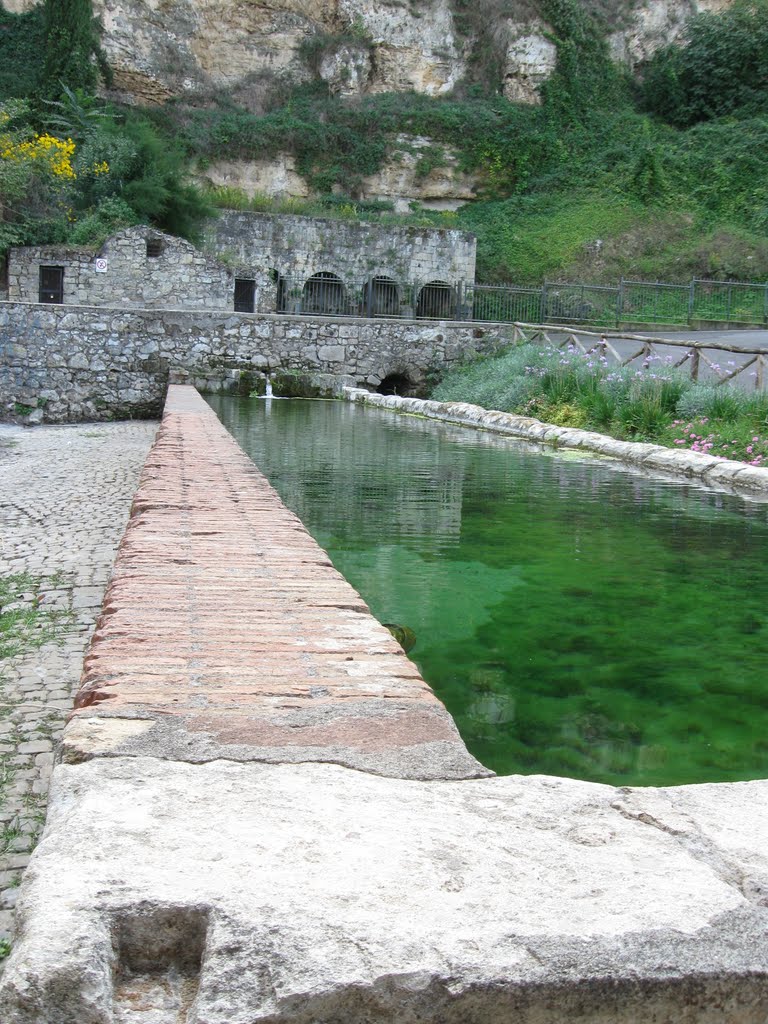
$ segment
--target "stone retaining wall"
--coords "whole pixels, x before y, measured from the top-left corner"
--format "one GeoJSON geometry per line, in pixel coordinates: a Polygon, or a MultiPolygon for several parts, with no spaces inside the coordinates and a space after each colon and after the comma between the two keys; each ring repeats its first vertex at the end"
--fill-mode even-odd
{"type": "Polygon", "coordinates": [[[28,870],[18,903],[19,937],[0,985],[0,1021],[19,1024],[413,1024],[764,1024],[767,1004],[768,782],[632,790],[548,777],[491,778],[466,752],[447,715],[397,646],[192,391],[172,388],[159,439],[147,462],[85,669],[77,709],[65,732],[63,759],[54,770],[46,829],[28,870]]]}
{"type": "Polygon", "coordinates": [[[0,303],[0,389],[2,418],[33,413],[37,421],[55,422],[123,418],[154,414],[160,411],[171,371],[183,370],[194,379],[225,380],[229,371],[271,371],[281,368],[308,369],[376,387],[389,374],[400,374],[418,384],[432,366],[447,364],[474,353],[488,351],[510,340],[513,328],[449,322],[426,322],[299,317],[275,314],[246,314],[177,310],[148,310],[0,303]]]}

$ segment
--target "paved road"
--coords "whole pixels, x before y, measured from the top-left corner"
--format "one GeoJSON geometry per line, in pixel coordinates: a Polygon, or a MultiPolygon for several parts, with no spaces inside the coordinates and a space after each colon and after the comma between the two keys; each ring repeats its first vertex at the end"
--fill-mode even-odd
{"type": "Polygon", "coordinates": [[[710,342],[714,345],[722,343],[735,345],[746,348],[759,348],[763,350],[768,350],[768,330],[761,330],[748,329],[740,330],[700,331],[696,330],[676,331],[634,331],[630,333],[642,334],[653,337],[662,337],[677,340],[688,340],[702,342],[710,342]]]}
{"type": "MultiPolygon", "coordinates": [[[[147,422],[25,428],[0,426],[0,576],[7,578],[24,572],[42,579],[40,610],[59,610],[65,616],[52,627],[53,636],[38,649],[0,660],[0,940],[10,937],[18,882],[42,827],[55,747],[80,677],[83,655],[91,634],[141,470],[158,425],[147,422]]],[[[32,592],[22,595],[19,604],[26,608],[36,599],[32,592]]]]}

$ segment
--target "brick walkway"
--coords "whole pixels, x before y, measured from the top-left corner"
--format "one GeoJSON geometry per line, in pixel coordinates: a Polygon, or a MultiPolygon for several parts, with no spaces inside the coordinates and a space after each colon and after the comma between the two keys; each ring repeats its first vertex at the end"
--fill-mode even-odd
{"type": "Polygon", "coordinates": [[[151,756],[202,763],[219,759],[280,762],[329,761],[381,774],[412,778],[461,778],[489,774],[468,753],[452,720],[388,631],[373,618],[368,608],[192,388],[171,387],[158,440],[148,458],[105,602],[104,614],[87,659],[75,717],[64,735],[63,759],[78,762],[92,756],[151,756]]]}
{"type": "Polygon", "coordinates": [[[0,427],[0,576],[26,573],[42,579],[40,608],[64,613],[52,628],[53,637],[36,650],[0,660],[0,940],[10,937],[18,882],[42,827],[55,746],[80,678],[83,656],[96,618],[141,469],[158,426],[154,422],[27,428],[0,427]]]}

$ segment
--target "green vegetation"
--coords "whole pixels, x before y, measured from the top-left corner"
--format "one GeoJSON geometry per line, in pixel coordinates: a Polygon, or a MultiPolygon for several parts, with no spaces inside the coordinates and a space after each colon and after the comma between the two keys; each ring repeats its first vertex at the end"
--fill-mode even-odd
{"type": "MultiPolygon", "coordinates": [[[[28,650],[33,650],[56,638],[72,619],[68,612],[45,608],[42,578],[25,573],[17,573],[0,578],[0,659],[11,657],[28,650]]],[[[54,577],[45,583],[46,588],[55,589],[58,581],[54,577]]]]}
{"type": "Polygon", "coordinates": [[[118,228],[147,221],[178,235],[195,239],[200,222],[212,209],[199,190],[185,182],[185,157],[178,145],[160,134],[148,119],[136,110],[119,110],[93,96],[99,79],[111,79],[99,47],[98,27],[89,0],[46,0],[42,10],[19,16],[0,11],[0,115],[0,259],[10,245],[56,243],[98,245],[118,228]]]}
{"type": "Polygon", "coordinates": [[[44,95],[51,98],[61,95],[64,87],[71,90],[80,89],[86,92],[93,92],[98,84],[100,69],[105,80],[109,81],[111,76],[101,53],[99,38],[99,27],[94,16],[90,0],[45,0],[43,7],[45,47],[41,87],[44,95]]]}
{"type": "Polygon", "coordinates": [[[739,0],[723,14],[701,14],[691,20],[684,44],[659,51],[638,86],[610,62],[605,37],[623,13],[603,0],[531,0],[527,11],[549,23],[557,50],[556,71],[543,87],[541,107],[511,104],[501,96],[505,37],[496,29],[507,17],[520,16],[522,0],[452,0],[455,23],[471,50],[469,77],[450,96],[437,99],[411,93],[338,98],[318,76],[322,60],[346,47],[370,52],[375,46],[360,23],[306,37],[299,51],[312,80],[262,87],[251,111],[219,92],[142,111],[122,109],[93,98],[96,78],[104,75],[93,16],[87,0],[47,0],[44,12],[0,16],[0,101],[7,116],[0,128],[0,250],[15,242],[96,244],[117,228],[143,220],[193,239],[202,217],[216,205],[400,222],[386,205],[361,201],[364,178],[410,147],[423,178],[455,153],[459,169],[476,175],[478,199],[451,216],[414,208],[410,224],[457,227],[477,233],[479,279],[527,284],[555,278],[604,283],[627,277],[686,282],[693,276],[748,280],[768,280],[768,175],[765,170],[768,150],[768,0],[739,0]],[[206,196],[184,183],[186,172],[222,158],[263,159],[288,151],[318,197],[307,203],[275,204],[222,189],[206,196]],[[43,160],[20,159],[19,147],[47,133],[64,143],[74,141],[71,178],[51,176],[43,160]],[[415,150],[408,138],[427,137],[431,145],[415,150]]]}
{"type": "Polygon", "coordinates": [[[44,10],[42,5],[32,7],[31,11],[21,14],[14,14],[7,11],[0,4],[0,97],[29,97],[36,91],[42,70],[42,61],[45,50],[44,10]]]}
{"type": "Polygon", "coordinates": [[[441,401],[463,401],[494,409],[532,416],[553,424],[598,430],[621,439],[648,441],[761,465],[768,456],[768,397],[763,393],[746,393],[735,388],[721,389],[712,384],[697,384],[656,356],[646,357],[641,366],[613,367],[599,353],[583,354],[572,347],[564,348],[525,344],[489,358],[475,361],[452,370],[433,390],[431,397],[441,401]]]}
{"type": "Polygon", "coordinates": [[[718,15],[701,14],[692,19],[687,30],[687,43],[684,47],[668,46],[655,54],[644,78],[642,95],[649,110],[660,115],[670,123],[683,127],[726,115],[764,112],[768,101],[768,6],[764,0],[740,0],[718,15]]]}

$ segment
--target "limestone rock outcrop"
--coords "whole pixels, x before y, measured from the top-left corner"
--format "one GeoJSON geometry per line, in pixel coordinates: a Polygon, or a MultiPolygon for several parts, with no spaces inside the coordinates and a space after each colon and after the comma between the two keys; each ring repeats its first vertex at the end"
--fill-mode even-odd
{"type": "Polygon", "coordinates": [[[539,19],[528,24],[508,23],[508,43],[506,54],[504,85],[504,94],[511,102],[537,104],[541,102],[539,88],[550,76],[554,70],[557,57],[557,51],[548,26],[539,19]]]}
{"type": "MultiPolygon", "coordinates": [[[[255,0],[240,4],[229,0],[94,0],[94,9],[103,26],[103,48],[115,75],[114,97],[143,104],[161,103],[174,96],[204,97],[223,90],[249,109],[258,109],[270,91],[282,78],[294,83],[318,76],[338,95],[411,91],[433,96],[447,95],[467,75],[476,41],[471,29],[457,19],[453,0],[255,0]],[[329,46],[312,68],[302,44],[315,36],[329,46]]],[[[517,0],[510,16],[493,21],[492,36],[505,55],[503,93],[514,102],[539,103],[539,87],[553,71],[556,53],[551,29],[530,0],[517,0]]],[[[627,8],[617,9],[609,42],[614,58],[636,70],[661,46],[680,37],[689,18],[702,11],[720,11],[733,0],[636,0],[627,8]]],[[[34,0],[4,0],[5,9],[19,13],[34,7],[34,0]]]]}
{"type": "Polygon", "coordinates": [[[608,40],[611,54],[614,60],[627,65],[634,71],[653,56],[656,51],[670,43],[680,40],[691,17],[698,13],[710,12],[716,13],[730,6],[731,0],[643,0],[629,12],[625,25],[610,35],[608,40]]]}
{"type": "MultiPolygon", "coordinates": [[[[408,212],[411,202],[417,202],[428,209],[454,210],[464,203],[474,198],[480,182],[478,176],[460,169],[458,154],[449,146],[439,146],[439,157],[433,167],[425,163],[438,148],[432,139],[422,136],[399,135],[395,140],[389,156],[380,170],[362,179],[355,198],[391,201],[396,212],[408,212]]],[[[197,176],[199,180],[213,185],[235,187],[250,196],[261,195],[279,199],[306,198],[312,194],[309,184],[297,171],[295,158],[289,153],[280,153],[274,157],[256,161],[238,160],[219,160],[205,167],[197,176]]]]}

